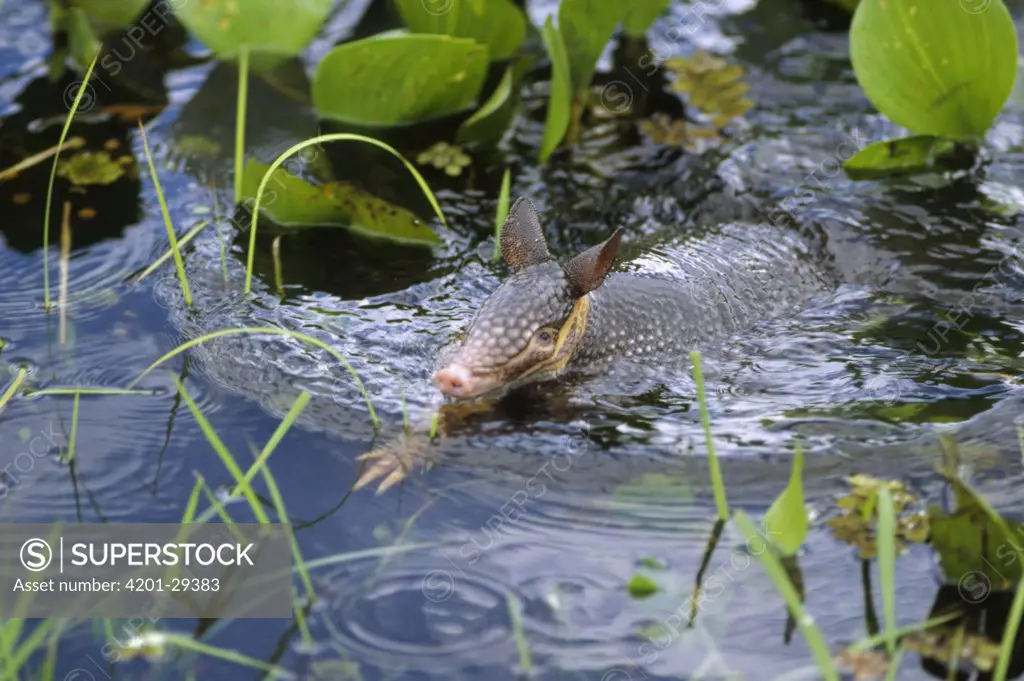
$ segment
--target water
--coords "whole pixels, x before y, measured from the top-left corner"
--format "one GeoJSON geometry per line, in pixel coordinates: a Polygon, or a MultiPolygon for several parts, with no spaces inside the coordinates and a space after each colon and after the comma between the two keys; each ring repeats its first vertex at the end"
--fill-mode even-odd
{"type": "MultiPolygon", "coordinates": [[[[609,120],[586,131],[578,152],[540,169],[534,160],[542,128],[542,93],[529,94],[517,131],[500,152],[476,160],[468,179],[429,175],[449,222],[435,251],[363,241],[335,230],[288,235],[282,245],[284,296],[274,290],[269,236],[258,239],[253,297],[241,295],[247,238],[220,219],[231,254],[222,273],[218,240],[209,229],[191,243],[186,259],[196,309],[186,311],[170,264],[137,285],[128,279],[166,251],[166,234],[152,185],[147,178],[55,197],[54,226],[64,199],[99,212],[93,220],[76,218],[69,281],[68,346],[60,348],[57,317],[43,313],[40,223],[48,164],[0,186],[7,213],[0,232],[0,378],[4,384],[24,365],[34,386],[125,386],[178,342],[224,327],[269,325],[307,332],[344,353],[363,379],[383,424],[376,433],[350,376],[323,354],[289,340],[237,336],[205,344],[142,380],[153,395],[82,398],[74,466],[57,461],[70,425],[70,398],[18,399],[0,419],[6,489],[0,505],[3,521],[178,521],[198,473],[216,489],[232,482],[173,388],[177,375],[238,459],[268,439],[301,388],[313,399],[270,460],[306,560],[374,547],[419,543],[430,546],[389,557],[358,560],[313,574],[319,600],[309,619],[315,646],[304,645],[289,621],[218,622],[203,639],[284,666],[304,678],[513,678],[519,664],[506,596],[517,596],[536,676],[544,678],[727,678],[772,678],[814,665],[799,632],[785,645],[786,609],[734,528],[727,527],[703,572],[705,591],[693,627],[687,628],[695,579],[705,558],[714,512],[692,379],[686,366],[622,367],[610,376],[543,387],[490,413],[468,417],[431,453],[436,463],[385,494],[349,493],[364,454],[400,432],[403,401],[416,419],[437,403],[428,379],[436,359],[503,274],[490,260],[492,220],[502,170],[513,167],[513,195],[531,195],[541,211],[553,251],[564,258],[625,225],[625,244],[660,243],[728,221],[772,222],[825,236],[842,283],[807,308],[703,348],[712,422],[731,504],[759,516],[785,485],[795,437],[807,451],[806,490],[815,521],[799,558],[809,608],[831,644],[861,640],[868,628],[861,560],[824,525],[848,474],[863,472],[904,481],[928,503],[943,500],[938,434],[954,433],[962,464],[1002,511],[1019,510],[1020,453],[1014,425],[1021,409],[1021,172],[1024,128],[1015,103],[998,119],[979,168],[956,177],[853,184],[837,168],[853,149],[896,132],[866,102],[852,77],[844,33],[817,29],[788,1],[720,2],[695,24],[693,7],[678,2],[652,29],[651,43],[663,56],[713,49],[746,66],[757,105],[734,140],[702,157],[656,146],[609,120]],[[648,600],[630,599],[625,584],[650,556],[666,562],[661,592],[648,600]],[[668,30],[682,21],[697,28],[690,40],[670,41],[668,30]]],[[[215,188],[230,187],[234,70],[197,64],[171,70],[142,55],[126,65],[145,85],[131,101],[158,102],[146,130],[178,230],[212,216],[215,188]],[[222,147],[213,159],[197,153],[189,138],[203,133],[222,147]]],[[[7,2],[0,19],[0,168],[57,142],[66,82],[45,83],[45,6],[35,2],[7,2]]],[[[106,664],[99,631],[82,624],[60,649],[58,677],[82,669],[94,678],[183,677],[190,667],[213,677],[256,678],[259,674],[208,659],[106,664]]],[[[253,80],[250,90],[249,147],[264,161],[319,129],[312,112],[273,88],[253,80]]],[[[351,144],[318,151],[337,171],[425,216],[430,212],[393,160],[351,144]]],[[[917,544],[898,560],[897,612],[902,625],[926,619],[941,582],[933,551],[917,544]]],[[[94,149],[113,139],[143,164],[141,141],[129,123],[102,120],[96,108],[75,129],[94,149]]],[[[306,66],[355,27],[367,2],[349,2],[311,49],[306,66]]],[[[601,66],[626,83],[631,62],[608,51],[601,66]]],[[[926,678],[917,657],[908,654],[898,679],[926,678]]],[[[530,10],[538,23],[554,5],[540,2],[530,10]]],[[[188,634],[197,623],[176,620],[165,625],[188,634]]],[[[249,513],[237,503],[228,507],[239,522],[249,513]]],[[[292,85],[306,87],[298,67],[292,85]]]]}

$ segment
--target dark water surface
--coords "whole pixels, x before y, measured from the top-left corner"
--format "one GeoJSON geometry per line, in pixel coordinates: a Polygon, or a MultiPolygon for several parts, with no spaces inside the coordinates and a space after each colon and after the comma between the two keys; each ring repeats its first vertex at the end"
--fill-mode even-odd
{"type": "MultiPolygon", "coordinates": [[[[712,420],[730,503],[759,516],[786,484],[795,437],[807,451],[806,490],[815,521],[799,559],[811,614],[833,644],[867,636],[862,561],[823,524],[850,473],[864,472],[905,481],[928,502],[943,498],[938,434],[950,431],[960,444],[960,465],[1004,512],[1019,511],[1021,456],[1015,426],[1024,401],[1019,384],[1024,311],[1022,260],[1024,129],[1017,92],[989,135],[982,164],[955,177],[852,183],[837,165],[855,149],[897,132],[864,99],[849,65],[845,32],[817,29],[795,1],[718,1],[698,12],[680,1],[651,30],[651,45],[663,56],[687,56],[700,48],[726,55],[747,67],[756,105],[723,148],[700,156],[651,144],[612,118],[586,130],[578,150],[540,169],[534,160],[542,129],[543,86],[531,91],[515,136],[456,180],[428,173],[449,222],[435,251],[366,241],[338,231],[316,231],[283,238],[284,297],[274,291],[270,237],[257,240],[255,295],[243,297],[246,235],[219,219],[230,253],[223,272],[217,235],[208,229],[189,245],[185,259],[195,307],[186,309],[170,263],[138,285],[126,281],[168,249],[156,195],[147,175],[74,194],[58,182],[53,225],[65,199],[98,211],[94,219],[76,219],[69,279],[68,348],[59,347],[57,315],[43,312],[41,229],[48,163],[0,185],[0,386],[27,365],[33,386],[125,386],[167,350],[202,333],[237,326],[275,326],[310,333],[342,351],[362,377],[384,425],[376,434],[352,381],[327,355],[283,339],[237,337],[207,344],[169,364],[238,459],[267,440],[301,389],[313,400],[270,460],[306,560],[372,548],[425,543],[430,546],[314,571],[319,601],[309,620],[316,646],[305,645],[290,621],[221,621],[203,638],[316,679],[513,678],[519,665],[507,598],[516,595],[538,678],[796,678],[814,667],[800,634],[785,645],[786,607],[731,525],[704,570],[710,587],[692,628],[683,627],[714,517],[702,432],[688,366],[620,367],[608,376],[547,387],[466,424],[432,451],[436,463],[385,494],[349,493],[363,455],[400,431],[402,401],[420,419],[438,399],[428,380],[436,359],[503,274],[490,259],[494,209],[502,169],[513,167],[513,194],[534,197],[557,254],[571,254],[625,225],[625,249],[654,244],[665,253],[728,222],[772,223],[826,239],[840,283],[799,311],[702,345],[712,420]],[[625,585],[648,556],[665,561],[665,590],[648,600],[631,600],[625,585]],[[685,40],[672,40],[672,27],[692,28],[685,40]],[[655,622],[675,633],[648,638],[655,622]]],[[[172,376],[159,370],[142,382],[154,395],[82,398],[74,466],[59,462],[57,448],[40,458],[15,458],[41,432],[61,442],[70,427],[71,399],[46,397],[14,400],[0,418],[0,466],[7,474],[0,515],[4,521],[178,521],[198,473],[215,488],[232,481],[175,391],[172,376]]],[[[144,166],[141,140],[132,125],[99,113],[102,105],[124,100],[151,105],[148,137],[179,234],[228,206],[236,76],[232,66],[159,66],[152,54],[125,59],[125,94],[94,85],[99,102],[71,129],[97,148],[112,139],[144,166]],[[213,158],[196,151],[198,134],[221,145],[213,158]]],[[[70,80],[48,84],[45,3],[9,0],[0,9],[0,168],[57,142],[70,80]]],[[[318,131],[299,63],[285,88],[251,82],[248,150],[264,161],[318,131]]],[[[260,676],[211,659],[104,665],[100,633],[85,623],[62,645],[57,678],[83,668],[94,678],[231,678],[260,676]]],[[[430,211],[394,161],[349,144],[314,152],[340,175],[428,217],[430,211]]],[[[917,544],[898,560],[897,608],[901,624],[926,620],[941,579],[932,550],[917,544]]],[[[353,34],[367,2],[345,3],[306,57],[306,70],[334,43],[353,34]]],[[[634,60],[610,49],[601,65],[622,94],[650,98],[634,60]]],[[[897,678],[927,677],[911,654],[897,678]]],[[[530,3],[538,25],[555,3],[530,3]]],[[[251,519],[243,503],[228,506],[238,522],[251,519]]],[[[197,623],[175,620],[165,626],[190,633],[197,623]]],[[[761,292],[765,308],[789,292],[761,292]]],[[[51,279],[56,292],[56,247],[51,247],[51,279]]]]}

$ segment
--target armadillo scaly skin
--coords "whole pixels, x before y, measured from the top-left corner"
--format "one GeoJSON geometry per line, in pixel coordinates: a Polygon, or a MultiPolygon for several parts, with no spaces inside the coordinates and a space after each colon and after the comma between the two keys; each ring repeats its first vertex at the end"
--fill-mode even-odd
{"type": "Polygon", "coordinates": [[[803,239],[769,226],[738,224],[723,227],[718,234],[697,241],[681,239],[651,251],[628,264],[633,271],[612,273],[589,295],[590,305],[585,336],[569,367],[576,369],[605,365],[619,357],[656,360],[679,357],[710,342],[738,332],[758,322],[800,309],[811,301],[815,295],[834,288],[836,282],[824,259],[803,239]]]}

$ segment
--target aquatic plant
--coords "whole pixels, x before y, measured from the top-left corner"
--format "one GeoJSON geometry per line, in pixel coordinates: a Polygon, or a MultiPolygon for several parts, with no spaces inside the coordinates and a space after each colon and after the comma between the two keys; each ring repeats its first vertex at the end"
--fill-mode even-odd
{"type": "Polygon", "coordinates": [[[1007,101],[1016,77],[1018,60],[1016,30],[1003,0],[986,0],[977,12],[965,3],[946,2],[921,4],[918,0],[861,0],[854,14],[850,31],[850,56],[858,82],[874,106],[894,122],[917,135],[874,143],[847,161],[845,166],[853,178],[922,171],[932,168],[955,152],[959,145],[974,149],[1007,101]]]}

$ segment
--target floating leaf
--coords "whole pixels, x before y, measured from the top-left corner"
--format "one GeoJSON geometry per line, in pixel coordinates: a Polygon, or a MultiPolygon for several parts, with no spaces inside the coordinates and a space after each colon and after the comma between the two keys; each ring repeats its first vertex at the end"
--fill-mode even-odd
{"type": "Polygon", "coordinates": [[[474,103],[482,87],[488,66],[488,49],[472,40],[438,35],[389,33],[340,45],[329,52],[317,67],[312,86],[313,103],[319,115],[325,118],[362,125],[383,126],[416,123],[466,110],[474,103]]]}
{"type": "Polygon", "coordinates": [[[916,133],[963,139],[982,136],[1008,99],[1017,72],[1018,48],[1014,24],[1002,0],[985,0],[981,2],[923,2],[919,0],[861,0],[854,15],[850,31],[850,55],[857,79],[873,105],[895,123],[916,133]]]}
{"type": "Polygon", "coordinates": [[[319,31],[327,15],[334,4],[334,0],[304,0],[300,2],[281,2],[277,0],[230,0],[226,1],[195,1],[175,3],[175,14],[189,31],[214,52],[219,60],[235,60],[241,47],[247,44],[251,54],[250,70],[257,72],[267,70],[286,58],[300,53],[319,31]]]}
{"type": "Polygon", "coordinates": [[[635,37],[643,36],[651,25],[671,4],[671,0],[631,0],[629,7],[624,18],[624,30],[627,35],[635,37]]]}
{"type": "MultiPolygon", "coordinates": [[[[277,169],[269,182],[266,199],[261,209],[278,224],[289,227],[302,227],[340,225],[351,231],[370,237],[431,245],[439,243],[440,239],[426,224],[409,211],[370,194],[347,182],[329,182],[317,187],[282,169],[277,169]]],[[[259,185],[270,166],[251,159],[246,163],[242,183],[242,194],[247,200],[255,197],[259,185]]]]}
{"type": "Polygon", "coordinates": [[[875,529],[875,504],[879,489],[887,489],[892,497],[894,510],[897,515],[896,532],[899,541],[897,547],[902,552],[907,542],[922,542],[928,539],[930,530],[928,516],[921,512],[909,512],[909,508],[917,501],[917,497],[910,493],[901,482],[878,479],[868,475],[858,474],[846,479],[852,488],[851,493],[837,501],[837,506],[844,511],[841,515],[829,519],[826,524],[831,528],[836,539],[857,547],[862,558],[873,558],[876,554],[875,529]]]}
{"type": "Polygon", "coordinates": [[[629,581],[627,587],[629,594],[634,598],[646,598],[658,592],[659,588],[657,584],[647,577],[641,574],[635,574],[629,581]]]}
{"type": "Polygon", "coordinates": [[[947,138],[924,135],[917,135],[873,143],[864,148],[844,163],[844,168],[851,179],[872,179],[896,175],[943,169],[954,166],[952,162],[961,157],[960,148],[956,142],[947,138]],[[950,162],[948,167],[942,161],[950,162]]]}
{"type": "Polygon", "coordinates": [[[543,165],[564,138],[570,122],[572,103],[572,85],[569,60],[561,34],[554,26],[550,15],[543,28],[543,39],[552,64],[552,74],[547,114],[540,152],[539,160],[543,165]]]}
{"type": "Polygon", "coordinates": [[[464,153],[460,147],[441,141],[419,154],[416,161],[421,165],[432,165],[436,168],[442,170],[450,176],[457,176],[461,174],[462,168],[469,166],[472,162],[470,156],[464,153]]]}
{"type": "Polygon", "coordinates": [[[802,478],[804,459],[802,448],[797,444],[791,466],[790,478],[786,487],[773,503],[766,513],[764,520],[766,535],[784,557],[795,555],[806,537],[808,529],[807,514],[804,503],[804,496],[802,478]]]}
{"type": "Polygon", "coordinates": [[[114,183],[124,175],[125,171],[124,167],[112,159],[109,153],[100,151],[94,152],[86,151],[77,154],[68,159],[61,162],[56,173],[76,186],[97,185],[106,185],[114,183]]]}
{"type": "Polygon", "coordinates": [[[510,0],[444,0],[440,3],[431,3],[424,0],[397,0],[397,5],[404,22],[412,32],[448,35],[453,37],[470,38],[489,47],[490,58],[496,60],[509,58],[518,51],[525,37],[527,23],[523,12],[510,0]]]}
{"type": "Polygon", "coordinates": [[[732,120],[747,112],[755,103],[746,97],[750,86],[740,80],[746,73],[739,64],[731,64],[720,58],[712,56],[704,52],[698,52],[691,58],[675,58],[666,60],[665,67],[676,75],[673,87],[676,91],[687,94],[689,103],[706,114],[717,128],[723,128],[732,120]]]}
{"type": "Polygon", "coordinates": [[[645,119],[638,122],[639,131],[647,136],[653,143],[671,146],[679,146],[696,153],[700,153],[716,146],[723,140],[717,128],[711,127],[690,126],[683,118],[674,119],[661,111],[652,115],[650,119],[645,119]]]}

